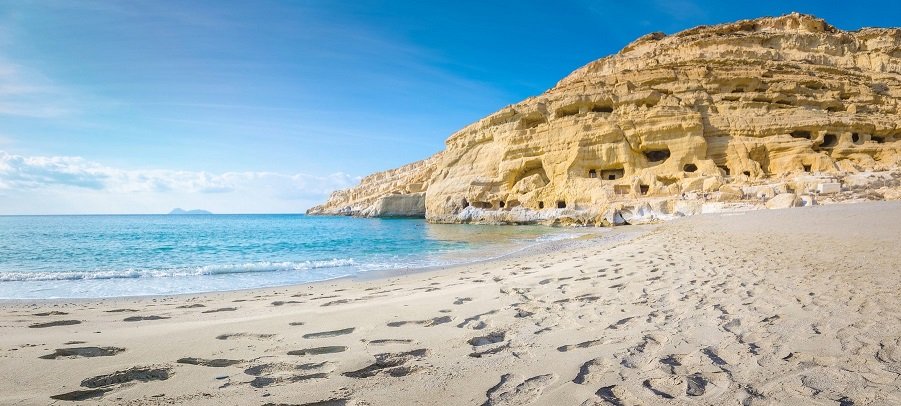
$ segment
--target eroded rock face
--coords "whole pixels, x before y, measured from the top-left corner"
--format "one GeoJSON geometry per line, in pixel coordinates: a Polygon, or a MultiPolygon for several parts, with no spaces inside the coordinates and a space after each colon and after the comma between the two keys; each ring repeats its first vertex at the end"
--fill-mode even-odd
{"type": "Polygon", "coordinates": [[[385,210],[387,196],[390,207],[415,207],[396,195],[424,195],[425,218],[435,222],[618,224],[737,207],[756,208],[780,193],[813,194],[821,183],[841,183],[845,192],[864,187],[868,194],[834,194],[830,199],[896,197],[901,159],[901,29],[865,29],[845,33],[810,15],[794,14],[695,28],[672,35],[646,34],[621,51],[580,68],[543,94],[504,108],[448,137],[444,151],[425,160],[365,177],[359,186],[334,193],[326,204],[311,209],[310,214],[403,215],[405,210],[385,210]]]}

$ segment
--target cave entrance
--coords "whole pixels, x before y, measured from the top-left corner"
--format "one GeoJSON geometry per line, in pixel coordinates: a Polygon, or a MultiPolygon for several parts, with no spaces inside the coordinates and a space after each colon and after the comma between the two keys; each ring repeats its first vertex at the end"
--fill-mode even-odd
{"type": "Polygon", "coordinates": [[[724,165],[721,165],[717,167],[722,170],[724,172],[725,176],[730,176],[730,170],[728,166],[724,165]]]}
{"type": "Polygon", "coordinates": [[[803,165],[803,168],[804,172],[811,172],[812,166],[810,165],[803,165]]]}
{"type": "Polygon", "coordinates": [[[683,166],[683,171],[691,173],[697,171],[698,169],[696,165],[692,163],[690,163],[683,166]]]}
{"type": "Polygon", "coordinates": [[[595,105],[591,107],[590,111],[596,113],[612,113],[613,111],[613,107],[608,105],[595,105]]]}
{"type": "Polygon", "coordinates": [[[640,185],[639,187],[640,193],[641,195],[645,195],[648,193],[649,189],[649,185],[640,185]]]}
{"type": "Polygon", "coordinates": [[[852,133],[851,140],[852,138],[852,142],[856,144],[860,142],[860,137],[858,133],[852,133]]]}
{"type": "Polygon", "coordinates": [[[660,162],[664,161],[670,157],[670,153],[669,149],[661,149],[657,150],[649,150],[644,152],[646,157],[649,162],[660,162]]]}
{"type": "Polygon", "coordinates": [[[614,180],[622,178],[624,175],[624,169],[618,168],[620,169],[610,169],[601,171],[601,179],[608,180],[614,180]]]}
{"type": "Polygon", "coordinates": [[[820,146],[822,148],[831,148],[836,146],[838,142],[838,137],[834,134],[825,134],[823,140],[823,141],[820,146]]]}
{"type": "Polygon", "coordinates": [[[538,208],[540,209],[544,209],[544,205],[545,206],[543,201],[539,201],[538,204],[538,208]]]}
{"type": "Polygon", "coordinates": [[[504,208],[506,205],[507,204],[503,201],[498,202],[499,208],[504,208]]]}
{"type": "Polygon", "coordinates": [[[615,185],[614,188],[614,193],[617,195],[625,195],[629,194],[631,190],[631,186],[629,185],[615,185]]]}
{"type": "Polygon", "coordinates": [[[591,178],[597,178],[597,171],[594,169],[592,169],[588,171],[588,177],[591,178]]]}
{"type": "Polygon", "coordinates": [[[875,136],[871,136],[871,141],[873,141],[879,144],[881,144],[885,142],[885,138],[883,137],[875,136]]]}
{"type": "Polygon", "coordinates": [[[810,131],[802,130],[797,130],[790,133],[790,135],[794,138],[812,139],[811,138],[811,133],[810,131]]]}
{"type": "Polygon", "coordinates": [[[563,209],[567,207],[566,202],[562,200],[556,202],[556,205],[558,209],[563,209]]]}

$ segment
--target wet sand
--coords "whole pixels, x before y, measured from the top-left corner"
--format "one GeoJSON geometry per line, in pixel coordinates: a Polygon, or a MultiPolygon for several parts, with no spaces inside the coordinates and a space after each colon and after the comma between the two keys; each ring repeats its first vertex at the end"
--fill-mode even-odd
{"type": "Polygon", "coordinates": [[[0,303],[0,404],[115,404],[380,405],[425,404],[459,405],[748,404],[880,405],[901,404],[901,253],[901,202],[885,202],[696,216],[654,226],[626,227],[587,238],[549,244],[515,256],[460,267],[374,279],[353,279],[279,288],[180,296],[68,301],[12,301],[0,303]]]}

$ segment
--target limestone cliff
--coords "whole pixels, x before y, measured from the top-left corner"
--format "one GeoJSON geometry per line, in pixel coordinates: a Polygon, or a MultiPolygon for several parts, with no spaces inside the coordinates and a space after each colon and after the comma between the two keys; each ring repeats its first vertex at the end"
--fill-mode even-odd
{"type": "Polygon", "coordinates": [[[327,203],[309,210],[311,214],[396,215],[423,215],[432,222],[445,222],[619,224],[736,207],[792,206],[823,201],[853,198],[898,198],[901,157],[901,29],[867,28],[851,32],[839,30],[816,17],[796,14],[695,28],[668,36],[658,32],[643,36],[617,53],[579,68],[543,94],[506,107],[448,137],[445,150],[425,160],[363,178],[359,186],[334,193],[327,203]],[[777,203],[764,201],[782,194],[777,203]]]}

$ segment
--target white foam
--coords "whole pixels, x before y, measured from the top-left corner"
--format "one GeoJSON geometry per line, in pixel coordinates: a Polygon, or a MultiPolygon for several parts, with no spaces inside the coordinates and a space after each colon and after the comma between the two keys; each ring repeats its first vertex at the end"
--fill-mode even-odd
{"type": "Polygon", "coordinates": [[[230,264],[208,265],[196,267],[147,270],[139,270],[133,269],[117,270],[78,271],[56,272],[0,272],[0,282],[29,281],[51,281],[74,280],[157,278],[214,275],[241,273],[292,271],[300,271],[313,269],[352,266],[357,265],[353,259],[332,259],[328,260],[289,262],[262,262],[238,264],[230,264]]]}

